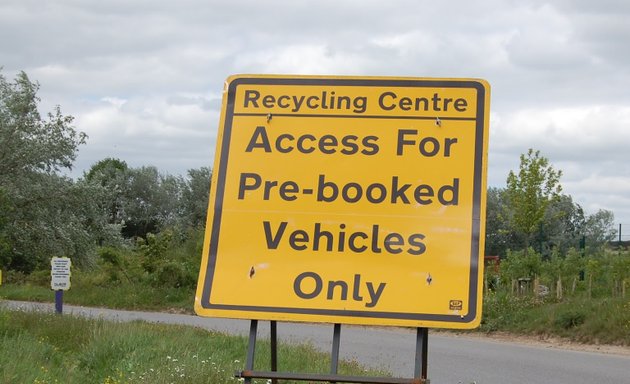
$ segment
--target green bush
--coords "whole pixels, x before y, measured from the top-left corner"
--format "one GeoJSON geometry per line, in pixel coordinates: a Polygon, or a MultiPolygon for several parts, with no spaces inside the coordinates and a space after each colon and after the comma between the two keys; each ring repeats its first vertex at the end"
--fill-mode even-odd
{"type": "Polygon", "coordinates": [[[33,285],[45,287],[50,287],[51,283],[51,269],[45,269],[43,270],[39,270],[35,271],[28,275],[26,281],[33,285]]]}
{"type": "Polygon", "coordinates": [[[8,271],[3,270],[3,284],[25,284],[28,276],[23,272],[22,271],[6,270],[8,271]]]}
{"type": "Polygon", "coordinates": [[[514,296],[507,292],[492,292],[485,294],[484,299],[481,327],[481,331],[490,332],[500,330],[513,330],[527,318],[533,309],[543,305],[543,301],[530,295],[520,296],[514,296]]]}
{"type": "Polygon", "coordinates": [[[160,265],[157,269],[155,273],[156,278],[155,283],[159,286],[176,288],[185,287],[194,287],[196,280],[196,275],[191,274],[184,264],[174,261],[170,261],[160,265]]]}
{"type": "Polygon", "coordinates": [[[123,257],[120,250],[112,247],[104,247],[98,250],[98,254],[101,260],[112,265],[112,266],[121,267],[123,264],[123,257]]]}
{"type": "Polygon", "coordinates": [[[559,313],[553,322],[555,327],[566,330],[582,325],[585,321],[587,317],[586,313],[582,311],[575,309],[570,309],[559,313]]]}

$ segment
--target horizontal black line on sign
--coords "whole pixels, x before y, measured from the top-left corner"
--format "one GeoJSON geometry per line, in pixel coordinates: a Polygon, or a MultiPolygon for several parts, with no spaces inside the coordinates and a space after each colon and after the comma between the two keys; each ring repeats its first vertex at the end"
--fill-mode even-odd
{"type": "MultiPolygon", "coordinates": [[[[380,119],[395,119],[418,120],[435,120],[439,118],[441,120],[466,121],[476,121],[477,117],[447,117],[435,116],[431,117],[413,116],[393,116],[371,115],[351,115],[329,114],[272,114],[272,117],[307,117],[330,118],[357,118],[380,119]]],[[[258,116],[268,117],[269,113],[234,113],[233,116],[249,117],[258,116]]]]}

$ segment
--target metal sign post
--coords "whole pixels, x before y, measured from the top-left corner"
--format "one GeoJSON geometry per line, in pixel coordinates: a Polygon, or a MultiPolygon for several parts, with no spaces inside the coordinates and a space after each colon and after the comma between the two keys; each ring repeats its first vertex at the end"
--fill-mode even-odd
{"type": "Polygon", "coordinates": [[[255,349],[257,337],[258,320],[251,320],[250,327],[248,348],[244,370],[235,372],[235,377],[244,379],[244,384],[251,384],[253,378],[270,379],[273,384],[277,384],[279,380],[286,380],[335,383],[339,382],[348,383],[393,384],[427,384],[431,382],[427,377],[428,369],[427,365],[428,337],[428,328],[417,328],[414,378],[398,378],[342,375],[338,375],[339,354],[341,338],[341,324],[334,324],[330,374],[283,372],[277,372],[277,338],[276,321],[271,321],[271,371],[261,371],[255,370],[255,349]]]}
{"type": "Polygon", "coordinates": [[[58,314],[62,314],[63,310],[63,290],[56,290],[55,293],[55,312],[58,314]]]}

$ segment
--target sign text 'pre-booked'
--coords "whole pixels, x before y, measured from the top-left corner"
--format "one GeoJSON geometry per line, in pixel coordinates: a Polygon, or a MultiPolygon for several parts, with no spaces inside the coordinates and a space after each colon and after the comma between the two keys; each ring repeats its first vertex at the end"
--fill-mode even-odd
{"type": "Polygon", "coordinates": [[[489,85],[483,80],[457,79],[250,76],[232,76],[226,83],[214,166],[204,249],[195,306],[199,315],[257,319],[456,328],[473,328],[480,322],[488,133],[489,85]]]}

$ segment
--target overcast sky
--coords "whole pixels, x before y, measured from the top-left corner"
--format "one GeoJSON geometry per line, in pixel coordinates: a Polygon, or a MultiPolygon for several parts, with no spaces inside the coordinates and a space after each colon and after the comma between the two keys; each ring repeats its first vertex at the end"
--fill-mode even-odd
{"type": "Polygon", "coordinates": [[[93,164],[106,157],[118,157],[134,167],[152,165],[169,174],[185,174],[188,169],[212,165],[224,81],[230,74],[308,74],[416,77],[458,77],[486,79],[492,86],[488,185],[503,187],[509,170],[518,168],[519,155],[534,147],[564,173],[561,182],[565,191],[591,215],[601,208],[614,212],[616,224],[623,223],[624,239],[630,239],[630,19],[630,0],[574,0],[540,1],[531,0],[447,1],[390,0],[244,1],[180,0],[176,1],[0,0],[0,65],[9,80],[21,69],[41,84],[42,113],[59,104],[63,113],[75,116],[75,128],[88,134],[88,143],[81,148],[72,176],[79,176],[93,164]]]}

